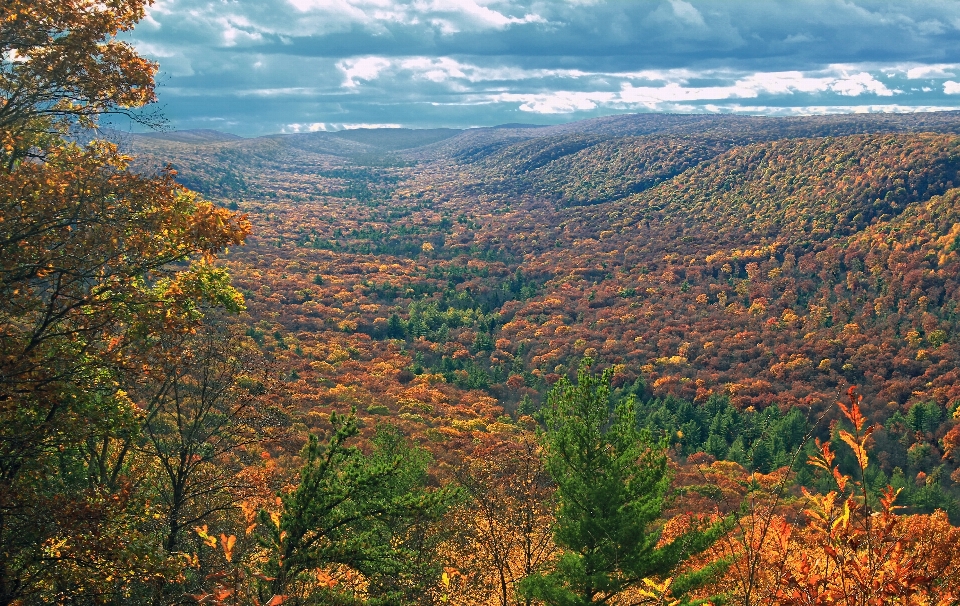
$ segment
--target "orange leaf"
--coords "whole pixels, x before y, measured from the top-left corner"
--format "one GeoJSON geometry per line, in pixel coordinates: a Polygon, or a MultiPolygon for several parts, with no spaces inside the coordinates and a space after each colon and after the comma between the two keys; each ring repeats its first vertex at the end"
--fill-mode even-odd
{"type": "Polygon", "coordinates": [[[840,438],[852,449],[861,469],[866,469],[868,462],[868,455],[863,441],[858,442],[854,436],[847,431],[841,430],[839,433],[840,438]]]}
{"type": "Polygon", "coordinates": [[[226,589],[221,589],[216,592],[215,597],[216,600],[222,600],[230,596],[234,593],[234,589],[224,588],[226,589]]]}
{"type": "Polygon", "coordinates": [[[236,542],[236,536],[232,535],[228,536],[221,534],[220,536],[225,558],[228,562],[232,562],[233,549],[236,542]]]}
{"type": "Polygon", "coordinates": [[[867,419],[862,415],[859,404],[862,400],[862,396],[856,392],[856,387],[851,387],[848,391],[848,397],[850,401],[849,408],[839,401],[838,404],[844,415],[853,425],[857,431],[861,431],[867,419]]]}
{"type": "Polygon", "coordinates": [[[845,490],[845,486],[847,481],[849,480],[849,476],[840,473],[837,468],[833,468],[832,471],[835,481],[838,487],[841,492],[845,490]]]}

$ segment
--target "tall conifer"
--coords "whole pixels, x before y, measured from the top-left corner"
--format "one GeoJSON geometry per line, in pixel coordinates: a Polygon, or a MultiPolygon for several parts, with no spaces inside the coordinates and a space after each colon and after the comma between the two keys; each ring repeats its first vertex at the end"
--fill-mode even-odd
{"type": "MultiPolygon", "coordinates": [[[[631,589],[645,587],[645,581],[672,576],[686,559],[707,549],[719,536],[723,527],[717,524],[705,530],[694,529],[662,545],[660,520],[670,480],[664,441],[654,440],[649,431],[638,428],[633,397],[614,406],[611,414],[610,370],[598,376],[591,373],[589,358],[580,367],[576,385],[563,377],[551,391],[543,412],[546,429],[541,435],[548,470],[557,484],[558,507],[554,537],[563,554],[551,570],[528,577],[521,585],[522,593],[551,605],[566,606],[608,603],[631,589]]],[[[710,576],[712,569],[678,576],[671,587],[675,595],[685,593],[710,576]]]]}

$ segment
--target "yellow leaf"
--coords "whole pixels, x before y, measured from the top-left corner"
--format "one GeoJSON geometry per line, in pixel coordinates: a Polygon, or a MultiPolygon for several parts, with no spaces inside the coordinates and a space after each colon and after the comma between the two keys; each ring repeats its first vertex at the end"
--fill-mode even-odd
{"type": "Polygon", "coordinates": [[[205,544],[212,548],[216,548],[217,541],[216,537],[210,536],[208,533],[208,525],[204,525],[199,527],[195,527],[194,529],[205,544]]]}
{"type": "Polygon", "coordinates": [[[841,523],[843,527],[846,528],[849,522],[850,514],[849,499],[844,504],[844,511],[842,515],[834,522],[832,526],[832,530],[835,530],[841,523]]]}

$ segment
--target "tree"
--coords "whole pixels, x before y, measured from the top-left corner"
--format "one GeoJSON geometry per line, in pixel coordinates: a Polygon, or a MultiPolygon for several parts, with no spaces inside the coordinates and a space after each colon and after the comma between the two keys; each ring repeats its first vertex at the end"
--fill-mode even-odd
{"type": "Polygon", "coordinates": [[[154,548],[153,502],[142,490],[145,468],[132,470],[125,452],[112,447],[132,440],[144,416],[120,385],[124,373],[150,368],[149,350],[158,335],[193,331],[202,320],[204,304],[241,310],[243,297],[230,286],[228,274],[212,262],[228,245],[241,244],[250,228],[245,218],[210,204],[175,183],[172,171],[148,178],[128,171],[129,160],[108,143],[76,144],[63,138],[70,127],[92,128],[101,114],[126,111],[152,101],[154,65],[138,56],[131,45],[115,40],[118,33],[129,29],[144,15],[145,0],[11,0],[0,5],[0,605],[18,601],[53,602],[69,597],[94,603],[127,599],[134,584],[157,578],[176,578],[180,564],[154,548]]]}
{"type": "Polygon", "coordinates": [[[529,597],[518,601],[517,583],[551,560],[556,551],[551,533],[554,485],[545,469],[539,445],[530,431],[505,441],[498,441],[473,453],[456,473],[457,480],[465,487],[471,498],[459,512],[455,562],[458,569],[469,582],[472,601],[510,606],[519,603],[530,603],[529,597]]]}
{"type": "MultiPolygon", "coordinates": [[[[563,377],[551,391],[543,412],[546,429],[542,435],[547,469],[557,484],[558,509],[554,529],[555,540],[562,553],[553,569],[527,577],[520,585],[523,593],[552,605],[606,604],[634,589],[676,573],[679,566],[691,556],[707,549],[723,532],[722,524],[703,529],[696,525],[669,541],[662,541],[662,531],[657,527],[670,481],[664,442],[656,442],[648,431],[638,429],[633,399],[619,403],[610,415],[610,370],[597,377],[590,372],[590,359],[583,360],[576,385],[563,377]]],[[[673,582],[673,591],[682,594],[712,575],[713,568],[681,575],[673,582]]]]}
{"type": "Polygon", "coordinates": [[[150,0],[9,0],[0,5],[0,158],[9,169],[18,159],[46,151],[35,148],[38,138],[52,131],[60,131],[77,122],[86,127],[94,126],[98,115],[140,107],[154,100],[154,76],[156,65],[139,56],[131,44],[116,40],[117,33],[130,30],[141,19],[150,0]]]}
{"type": "Polygon", "coordinates": [[[829,442],[817,442],[819,452],[810,457],[809,463],[829,476],[836,488],[822,495],[803,490],[806,501],[806,527],[796,529],[789,555],[784,561],[785,572],[774,588],[776,604],[784,606],[891,604],[954,604],[960,596],[957,565],[960,561],[958,545],[960,530],[951,524],[942,510],[926,515],[898,515],[896,504],[899,491],[888,485],[875,501],[869,493],[868,478],[870,436],[878,427],[868,423],[860,408],[862,397],[853,386],[848,391],[848,404],[837,402],[847,426],[836,433],[854,455],[853,476],[843,473],[829,442]]]}
{"type": "Polygon", "coordinates": [[[154,475],[155,491],[162,506],[166,525],[162,547],[169,552],[181,551],[182,534],[189,528],[206,522],[216,514],[235,508],[246,486],[240,474],[243,466],[237,456],[238,450],[267,436],[257,398],[269,379],[265,362],[248,337],[239,334],[239,329],[209,321],[203,329],[193,334],[163,336],[155,347],[165,363],[154,368],[132,386],[131,394],[144,409],[142,449],[149,460],[157,463],[154,475]]]}
{"type": "MultiPolygon", "coordinates": [[[[189,331],[202,319],[202,302],[239,309],[243,299],[230,285],[225,271],[212,265],[213,256],[227,245],[242,242],[249,226],[244,219],[201,200],[173,182],[171,174],[153,179],[132,175],[111,146],[95,144],[85,149],[64,144],[50,149],[44,162],[25,162],[13,172],[0,171],[0,391],[0,541],[5,546],[0,559],[0,603],[27,590],[20,583],[36,565],[49,572],[55,568],[36,551],[46,542],[66,533],[65,527],[47,524],[69,509],[56,504],[65,494],[100,489],[82,469],[83,452],[90,439],[100,440],[105,429],[117,434],[134,431],[140,413],[119,386],[123,370],[150,364],[141,354],[159,332],[189,331]],[[34,508],[45,502],[54,508],[48,514],[34,508]]],[[[119,486],[116,476],[105,489],[113,493],[119,486]]]]}
{"type": "Polygon", "coordinates": [[[422,523],[438,520],[448,508],[461,498],[459,491],[451,487],[428,490],[425,485],[429,455],[423,450],[409,447],[395,429],[383,428],[375,435],[373,451],[367,456],[357,447],[346,443],[360,432],[356,418],[333,413],[330,418],[332,434],[325,444],[313,435],[304,449],[299,485],[291,493],[281,496],[281,511],[272,515],[265,511],[259,515],[264,544],[273,552],[264,572],[270,577],[269,590],[273,596],[285,596],[293,592],[306,596],[324,591],[307,573],[339,564],[361,574],[368,581],[367,590],[373,602],[393,603],[410,588],[404,586],[422,576],[422,567],[435,567],[434,562],[423,559],[419,546],[422,523]]]}

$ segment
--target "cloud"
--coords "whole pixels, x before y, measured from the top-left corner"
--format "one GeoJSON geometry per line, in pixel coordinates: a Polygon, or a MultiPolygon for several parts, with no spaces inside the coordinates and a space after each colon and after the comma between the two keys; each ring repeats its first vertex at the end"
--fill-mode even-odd
{"type": "Polygon", "coordinates": [[[298,21],[302,24],[314,23],[322,32],[323,27],[317,17],[328,22],[355,24],[378,32],[387,32],[394,26],[426,26],[447,35],[465,31],[478,31],[503,29],[512,25],[545,22],[542,17],[533,12],[524,10],[515,15],[501,12],[492,8],[485,2],[474,0],[415,0],[406,2],[386,0],[288,0],[290,6],[296,10],[300,17],[298,21]]]}
{"type": "Polygon", "coordinates": [[[669,0],[674,16],[682,23],[689,26],[700,27],[704,27],[706,24],[699,10],[689,3],[683,0],[669,0]]]}
{"type": "Polygon", "coordinates": [[[753,115],[783,116],[829,115],[850,114],[893,113],[923,113],[960,110],[960,106],[926,105],[875,104],[863,105],[847,105],[793,106],[789,107],[777,106],[726,104],[721,105],[710,104],[703,106],[675,106],[674,111],[702,112],[705,110],[710,113],[729,113],[753,115]]]}
{"type": "Polygon", "coordinates": [[[555,91],[547,94],[525,94],[501,93],[490,98],[491,102],[519,103],[520,111],[542,114],[562,114],[595,109],[602,104],[608,104],[616,100],[616,93],[593,92],[555,91]]]}
{"type": "Polygon", "coordinates": [[[862,94],[872,94],[880,96],[892,96],[894,92],[886,87],[883,83],[879,81],[872,75],[866,72],[861,72],[838,79],[830,85],[831,90],[843,96],[859,96],[862,94]]]}
{"type": "Polygon", "coordinates": [[[405,78],[441,83],[459,80],[471,83],[518,81],[549,78],[564,79],[589,77],[593,74],[579,70],[555,69],[527,69],[516,66],[495,66],[487,67],[459,61],[449,57],[423,57],[393,58],[378,56],[370,56],[353,59],[348,59],[337,62],[337,68],[344,74],[345,85],[352,88],[357,86],[360,80],[371,81],[382,77],[405,78]]]}
{"type": "Polygon", "coordinates": [[[954,71],[958,67],[954,65],[941,65],[924,65],[911,68],[907,70],[906,75],[907,79],[934,79],[954,77],[954,71]]]}
{"type": "Polygon", "coordinates": [[[459,126],[536,119],[546,123],[626,111],[735,111],[779,112],[822,107],[949,107],[960,69],[960,3],[919,0],[758,0],[754,2],[718,2],[711,0],[555,0],[155,0],[141,26],[124,37],[161,66],[160,100],[174,125],[186,127],[219,119],[242,135],[291,129],[291,125],[400,124],[411,126],[459,126]]]}
{"type": "MultiPolygon", "coordinates": [[[[835,93],[842,96],[858,96],[862,95],[891,96],[902,91],[892,91],[868,73],[862,72],[851,75],[825,76],[810,76],[797,72],[756,73],[737,79],[731,83],[711,86],[685,86],[680,82],[670,82],[660,86],[635,86],[629,82],[624,82],[619,92],[589,91],[574,92],[566,90],[535,94],[498,94],[493,97],[494,101],[520,102],[520,111],[548,114],[590,110],[603,106],[625,109],[644,109],[658,111],[669,111],[685,103],[743,98],[755,99],[763,96],[770,97],[796,94],[835,93]]],[[[697,106],[710,111],[708,105],[715,107],[712,103],[697,106]]],[[[719,74],[711,73],[713,79],[719,74]]]]}
{"type": "Polygon", "coordinates": [[[388,123],[339,123],[341,124],[318,122],[306,124],[294,123],[286,125],[282,132],[287,133],[335,132],[344,130],[365,129],[396,128],[402,128],[402,124],[388,123]]]}
{"type": "Polygon", "coordinates": [[[534,13],[527,13],[520,17],[508,16],[472,0],[434,0],[430,3],[414,3],[424,16],[432,15],[432,19],[441,20],[441,16],[448,16],[448,20],[444,22],[443,31],[447,34],[455,33],[467,28],[486,29],[502,29],[514,24],[537,23],[542,23],[546,20],[534,13]]]}
{"type": "Polygon", "coordinates": [[[418,57],[401,59],[381,57],[365,57],[360,59],[340,61],[337,66],[345,76],[345,86],[355,90],[362,81],[382,80],[375,85],[382,87],[387,79],[393,88],[409,88],[417,81],[428,81],[454,92],[468,92],[484,102],[519,102],[521,110],[539,113],[563,113],[592,109],[603,105],[632,106],[654,108],[665,102],[686,102],[693,101],[832,93],[848,97],[867,95],[886,97],[902,93],[900,89],[891,89],[873,75],[854,66],[834,66],[808,73],[798,71],[745,73],[727,69],[691,70],[646,70],[637,72],[525,69],[517,66],[483,67],[447,58],[418,57]],[[496,89],[505,84],[532,87],[561,83],[562,88],[547,92],[501,92],[496,89]],[[607,90],[589,89],[593,84],[602,84],[607,90]],[[690,85],[696,81],[710,81],[709,85],[690,85]],[[585,90],[571,90],[570,85],[583,86],[585,90]],[[496,90],[484,98],[484,91],[496,90]]]}
{"type": "Polygon", "coordinates": [[[379,57],[364,57],[353,60],[345,60],[338,63],[337,66],[343,73],[345,78],[344,86],[351,88],[357,87],[361,80],[368,81],[376,79],[383,70],[391,66],[391,61],[387,59],[379,57]]]}

